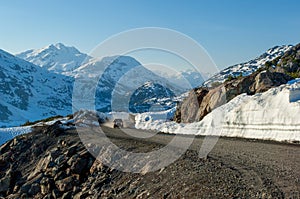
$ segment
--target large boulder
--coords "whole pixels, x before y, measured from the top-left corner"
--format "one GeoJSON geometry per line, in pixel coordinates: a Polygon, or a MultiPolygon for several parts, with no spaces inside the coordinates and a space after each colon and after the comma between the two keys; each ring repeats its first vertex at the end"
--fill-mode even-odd
{"type": "Polygon", "coordinates": [[[199,109],[199,105],[207,94],[208,94],[209,90],[206,88],[195,88],[190,92],[188,97],[180,104],[176,111],[175,116],[175,121],[179,122],[192,122],[195,120],[197,111],[194,111],[199,109]],[[183,121],[182,120],[183,117],[183,121]]]}

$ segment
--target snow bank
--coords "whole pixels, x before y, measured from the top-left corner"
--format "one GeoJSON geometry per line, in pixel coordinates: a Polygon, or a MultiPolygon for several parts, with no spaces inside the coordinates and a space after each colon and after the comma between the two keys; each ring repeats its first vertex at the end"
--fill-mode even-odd
{"type": "Polygon", "coordinates": [[[147,123],[151,123],[151,122],[159,120],[160,121],[167,121],[172,119],[176,110],[176,107],[173,108],[169,110],[157,112],[149,112],[138,114],[136,116],[137,125],[142,125],[146,122],[147,123]]]}
{"type": "Polygon", "coordinates": [[[27,127],[16,127],[4,128],[0,128],[0,145],[1,145],[7,141],[10,140],[15,137],[22,134],[28,133],[32,131],[32,128],[29,126],[25,126],[27,127]]]}
{"type": "Polygon", "coordinates": [[[250,138],[292,142],[293,141],[300,141],[300,91],[300,85],[299,81],[294,81],[279,87],[271,89],[264,93],[257,94],[253,96],[249,96],[245,94],[241,94],[226,104],[214,110],[199,122],[187,124],[180,124],[173,122],[166,122],[157,116],[160,114],[154,113],[148,113],[138,114],[136,117],[136,128],[156,130],[167,133],[205,135],[209,135],[250,138]]]}

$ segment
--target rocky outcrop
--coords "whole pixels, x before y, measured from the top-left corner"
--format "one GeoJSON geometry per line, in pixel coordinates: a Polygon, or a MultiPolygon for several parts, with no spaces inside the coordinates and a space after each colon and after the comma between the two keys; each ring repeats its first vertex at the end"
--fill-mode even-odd
{"type": "Polygon", "coordinates": [[[245,93],[252,95],[256,93],[264,92],[271,88],[284,84],[293,78],[285,74],[276,72],[264,71],[258,71],[246,77],[242,77],[227,81],[215,88],[210,88],[210,89],[201,87],[194,89],[190,92],[188,96],[178,107],[175,114],[174,121],[186,123],[192,122],[199,121],[214,109],[226,103],[238,95],[245,93]]]}
{"type": "Polygon", "coordinates": [[[209,92],[210,91],[206,88],[201,88],[196,88],[192,90],[189,94],[189,95],[179,106],[176,110],[174,120],[178,122],[189,122],[193,122],[195,119],[197,113],[198,112],[194,111],[199,109],[199,104],[201,104],[204,99],[204,98],[209,92]],[[182,118],[184,118],[184,120],[182,121],[182,118]]]}
{"type": "Polygon", "coordinates": [[[279,72],[287,73],[293,75],[293,77],[300,77],[300,44],[299,44],[295,46],[294,46],[281,57],[277,59],[275,59],[272,63],[273,66],[276,66],[275,70],[279,72]]]}
{"type": "Polygon", "coordinates": [[[90,155],[85,147],[78,140],[68,139],[62,134],[64,130],[59,127],[59,122],[52,125],[41,127],[37,127],[32,134],[17,137],[0,147],[0,196],[7,198],[71,198],[81,189],[75,188],[81,183],[85,181],[86,176],[90,173],[90,169],[94,162],[94,158],[90,155]]]}

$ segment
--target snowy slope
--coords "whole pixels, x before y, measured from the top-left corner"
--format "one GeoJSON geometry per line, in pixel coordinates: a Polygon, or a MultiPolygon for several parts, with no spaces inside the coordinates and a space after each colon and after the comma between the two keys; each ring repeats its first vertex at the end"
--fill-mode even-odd
{"type": "Polygon", "coordinates": [[[4,144],[6,141],[10,140],[15,137],[19,135],[31,132],[32,130],[31,126],[27,126],[25,127],[18,127],[4,128],[0,128],[0,145],[4,144]]]}
{"type": "Polygon", "coordinates": [[[74,70],[80,66],[81,66],[84,61],[89,58],[86,54],[80,52],[80,51],[73,47],[68,47],[62,44],[62,43],[58,43],[54,45],[52,44],[40,49],[34,50],[30,50],[17,54],[16,56],[20,58],[49,70],[60,74],[66,72],[74,70]]]}
{"type": "Polygon", "coordinates": [[[130,98],[134,91],[143,85],[147,82],[157,83],[171,90],[176,94],[180,93],[182,91],[175,87],[165,79],[157,75],[140,64],[138,61],[131,57],[127,56],[113,56],[111,57],[106,57],[100,60],[98,59],[94,59],[68,74],[76,78],[74,94],[75,103],[78,104],[78,109],[92,109],[95,101],[97,111],[98,110],[103,112],[114,111],[128,111],[130,98]],[[94,99],[96,95],[96,102],[94,99]]]}
{"type": "Polygon", "coordinates": [[[131,97],[130,96],[129,108],[130,112],[136,113],[139,112],[139,113],[144,112],[148,112],[155,109],[158,110],[166,110],[176,106],[176,101],[175,103],[173,99],[176,95],[169,89],[157,83],[150,82],[146,82],[146,83],[134,91],[131,97]]]}
{"type": "Polygon", "coordinates": [[[4,51],[0,50],[0,92],[1,96],[0,101],[0,126],[8,126],[19,125],[25,122],[49,117],[58,114],[63,115],[71,113],[71,104],[72,84],[73,80],[71,77],[67,77],[50,72],[47,70],[28,62],[14,56],[4,51]]]}
{"type": "Polygon", "coordinates": [[[261,67],[264,67],[266,62],[271,61],[282,55],[293,47],[292,45],[285,45],[281,46],[276,46],[266,51],[265,53],[258,57],[253,60],[243,63],[231,66],[223,70],[209,78],[208,80],[203,83],[203,85],[208,86],[212,86],[210,85],[214,82],[224,82],[229,76],[230,75],[234,77],[236,77],[242,74],[243,76],[247,76],[251,74],[261,67]]]}
{"type": "Polygon", "coordinates": [[[194,70],[190,70],[180,71],[175,73],[156,70],[154,72],[160,76],[164,77],[165,78],[174,85],[178,86],[176,87],[181,87],[188,90],[201,86],[204,81],[204,79],[207,79],[207,77],[202,77],[203,74],[194,70]]]}
{"type": "MultiPolygon", "coordinates": [[[[55,115],[66,115],[72,112],[72,94],[74,81],[76,78],[76,88],[74,92],[75,99],[80,99],[80,108],[94,110],[93,103],[97,104],[95,109],[105,112],[113,110],[121,111],[122,110],[128,111],[130,97],[134,91],[148,81],[159,84],[165,87],[178,92],[177,88],[172,86],[168,81],[163,78],[156,75],[152,72],[144,67],[132,57],[124,56],[120,56],[106,57],[100,60],[96,59],[92,59],[87,63],[73,70],[64,72],[67,76],[57,74],[47,70],[43,67],[40,67],[2,51],[1,50],[0,65],[0,92],[2,96],[0,100],[0,126],[12,126],[22,124],[28,120],[32,121],[49,117],[55,115]],[[112,108],[112,104],[115,109],[112,108]]],[[[64,48],[61,43],[58,45],[50,45],[47,49],[41,50],[40,55],[52,48],[64,48]]],[[[64,55],[57,55],[58,58],[64,55]]],[[[57,62],[54,66],[58,66],[57,62]]]]}
{"type": "Polygon", "coordinates": [[[164,122],[167,120],[161,118],[163,114],[149,113],[138,114],[136,117],[136,127],[142,129],[148,129],[157,130],[168,133],[183,134],[210,135],[236,137],[252,138],[292,142],[293,141],[300,141],[300,120],[299,116],[300,112],[300,81],[298,80],[282,86],[270,89],[269,91],[251,96],[244,94],[238,96],[226,104],[214,110],[201,121],[199,122],[187,124],[180,124],[173,122],[164,122]]]}
{"type": "Polygon", "coordinates": [[[0,145],[1,145],[9,140],[13,139],[15,137],[20,135],[29,133],[33,131],[34,127],[41,126],[49,125],[53,125],[55,122],[60,121],[61,123],[60,127],[64,129],[71,129],[75,128],[71,125],[67,125],[74,122],[74,119],[70,119],[69,117],[60,117],[62,118],[58,118],[51,121],[44,122],[42,121],[33,125],[27,126],[16,127],[0,128],[0,145]]]}

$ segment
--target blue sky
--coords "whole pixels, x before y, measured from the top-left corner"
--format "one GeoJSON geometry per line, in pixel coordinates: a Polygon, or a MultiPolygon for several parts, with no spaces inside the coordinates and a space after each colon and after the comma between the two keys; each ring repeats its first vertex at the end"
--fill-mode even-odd
{"type": "Polygon", "coordinates": [[[300,43],[300,21],[299,12],[300,2],[296,0],[210,0],[203,1],[199,0],[180,1],[172,0],[129,0],[125,1],[121,0],[96,1],[88,0],[84,1],[32,0],[2,0],[0,7],[0,20],[1,24],[0,39],[0,48],[12,53],[16,53],[33,48],[40,48],[49,44],[59,42],[76,47],[80,50],[87,53],[93,49],[96,45],[110,36],[129,29],[143,27],[162,27],[177,30],[191,37],[201,44],[209,53],[217,65],[221,68],[254,58],[269,48],[276,45],[300,43]]]}

